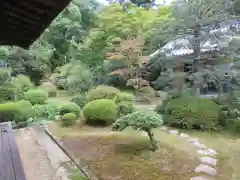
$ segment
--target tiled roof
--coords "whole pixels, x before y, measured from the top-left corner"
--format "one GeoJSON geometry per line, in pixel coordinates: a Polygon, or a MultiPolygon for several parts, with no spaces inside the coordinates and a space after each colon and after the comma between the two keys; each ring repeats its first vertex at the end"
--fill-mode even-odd
{"type": "Polygon", "coordinates": [[[71,0],[3,0],[0,5],[1,6],[0,13],[1,28],[0,29],[0,45],[16,45],[24,48],[28,48],[41,34],[49,25],[58,14],[69,4],[71,0]]]}
{"type": "MultiPolygon", "coordinates": [[[[223,23],[221,23],[219,28],[210,31],[212,34],[217,32],[222,33],[225,35],[220,38],[212,39],[207,41],[203,44],[201,48],[201,52],[206,52],[215,50],[219,50],[221,47],[225,47],[228,46],[235,36],[234,35],[232,29],[233,28],[237,29],[239,32],[240,28],[240,20],[233,20],[235,21],[230,21],[223,23]]],[[[191,49],[189,40],[187,39],[191,39],[191,36],[187,36],[184,38],[178,39],[171,41],[161,48],[150,55],[149,54],[150,59],[161,53],[166,54],[164,55],[168,57],[181,56],[189,55],[193,53],[193,49],[191,49]]]]}

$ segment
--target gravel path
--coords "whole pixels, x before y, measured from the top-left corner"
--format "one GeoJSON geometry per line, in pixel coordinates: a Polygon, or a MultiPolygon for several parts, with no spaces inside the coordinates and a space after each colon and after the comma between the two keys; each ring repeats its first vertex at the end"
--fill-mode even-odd
{"type": "Polygon", "coordinates": [[[59,177],[56,177],[56,171],[52,166],[50,161],[48,157],[49,156],[46,150],[39,144],[37,139],[38,137],[36,131],[31,128],[27,128],[25,129],[21,129],[17,131],[16,132],[16,139],[19,149],[20,154],[24,168],[27,179],[28,180],[59,180],[63,179],[59,177]]]}

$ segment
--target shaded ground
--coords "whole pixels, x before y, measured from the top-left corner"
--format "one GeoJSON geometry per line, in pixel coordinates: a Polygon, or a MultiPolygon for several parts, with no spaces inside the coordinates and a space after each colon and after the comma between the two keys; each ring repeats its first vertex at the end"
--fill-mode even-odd
{"type": "Polygon", "coordinates": [[[157,152],[151,152],[149,149],[149,142],[147,137],[141,135],[140,132],[128,130],[124,133],[111,133],[108,128],[100,129],[88,127],[78,128],[76,127],[72,129],[68,128],[64,128],[58,129],[56,125],[51,125],[50,128],[55,134],[62,138],[62,141],[67,150],[74,154],[74,157],[81,159],[81,164],[87,165],[97,178],[101,180],[119,180],[117,179],[131,180],[135,179],[142,180],[188,180],[192,177],[194,168],[198,165],[199,162],[195,153],[191,146],[187,145],[182,141],[170,135],[164,137],[164,132],[155,133],[157,136],[157,140],[162,141],[157,152]]]}

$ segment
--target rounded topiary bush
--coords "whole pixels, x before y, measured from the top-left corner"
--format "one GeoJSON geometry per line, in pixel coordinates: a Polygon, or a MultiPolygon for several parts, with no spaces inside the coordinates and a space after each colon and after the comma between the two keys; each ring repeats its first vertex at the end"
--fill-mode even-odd
{"type": "Polygon", "coordinates": [[[61,119],[62,121],[62,125],[66,127],[69,126],[74,125],[77,118],[77,116],[73,113],[67,113],[63,115],[61,119]]]}
{"type": "Polygon", "coordinates": [[[79,94],[81,95],[78,95],[72,98],[71,101],[72,102],[76,103],[80,108],[83,108],[87,101],[86,95],[79,94]]]}
{"type": "Polygon", "coordinates": [[[120,117],[126,115],[135,111],[135,109],[132,102],[126,101],[122,101],[117,104],[117,108],[118,116],[120,117]]]}
{"type": "Polygon", "coordinates": [[[57,89],[55,85],[49,82],[46,82],[44,83],[39,87],[48,93],[48,97],[56,97],[57,95],[57,89]]]}
{"type": "Polygon", "coordinates": [[[115,103],[120,103],[118,102],[125,101],[132,102],[133,100],[133,95],[130,93],[120,92],[122,93],[118,93],[115,97],[114,99],[115,103]]]}
{"type": "Polygon", "coordinates": [[[30,90],[24,93],[23,98],[25,100],[30,101],[33,105],[36,104],[44,104],[48,97],[47,92],[43,91],[45,90],[37,89],[32,89],[34,90],[30,90]]]}
{"type": "Polygon", "coordinates": [[[165,110],[164,121],[166,124],[177,127],[189,129],[213,130],[217,129],[219,124],[218,122],[220,111],[220,106],[215,103],[211,100],[198,98],[199,97],[185,96],[187,97],[182,97],[174,99],[168,102],[168,103],[165,110]]]}
{"type": "Polygon", "coordinates": [[[32,110],[32,105],[30,101],[27,101],[24,100],[16,102],[17,106],[18,106],[17,111],[17,115],[14,120],[17,122],[24,122],[28,120],[31,116],[32,110]]]}
{"type": "Polygon", "coordinates": [[[100,100],[95,100],[90,102],[84,106],[83,110],[83,114],[86,120],[86,123],[92,125],[109,125],[113,123],[116,120],[117,116],[117,108],[115,103],[113,100],[103,99],[98,99],[100,100]]]}
{"type": "Polygon", "coordinates": [[[61,105],[60,106],[59,111],[60,115],[63,115],[67,113],[72,113],[76,115],[78,117],[79,117],[81,109],[76,103],[70,102],[66,102],[61,105]]]}
{"type": "Polygon", "coordinates": [[[89,91],[87,95],[87,101],[89,102],[93,100],[100,99],[112,99],[110,100],[114,99],[115,96],[119,93],[121,92],[116,88],[109,86],[102,86],[102,85],[97,87],[96,88],[89,91]]]}

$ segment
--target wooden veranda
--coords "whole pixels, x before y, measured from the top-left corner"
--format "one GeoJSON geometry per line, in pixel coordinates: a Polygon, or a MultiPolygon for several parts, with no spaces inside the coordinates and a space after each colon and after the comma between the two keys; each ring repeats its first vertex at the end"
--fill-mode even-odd
{"type": "Polygon", "coordinates": [[[0,180],[26,180],[25,174],[24,171],[18,149],[15,139],[15,136],[10,122],[6,122],[8,123],[0,123],[0,180]]]}

